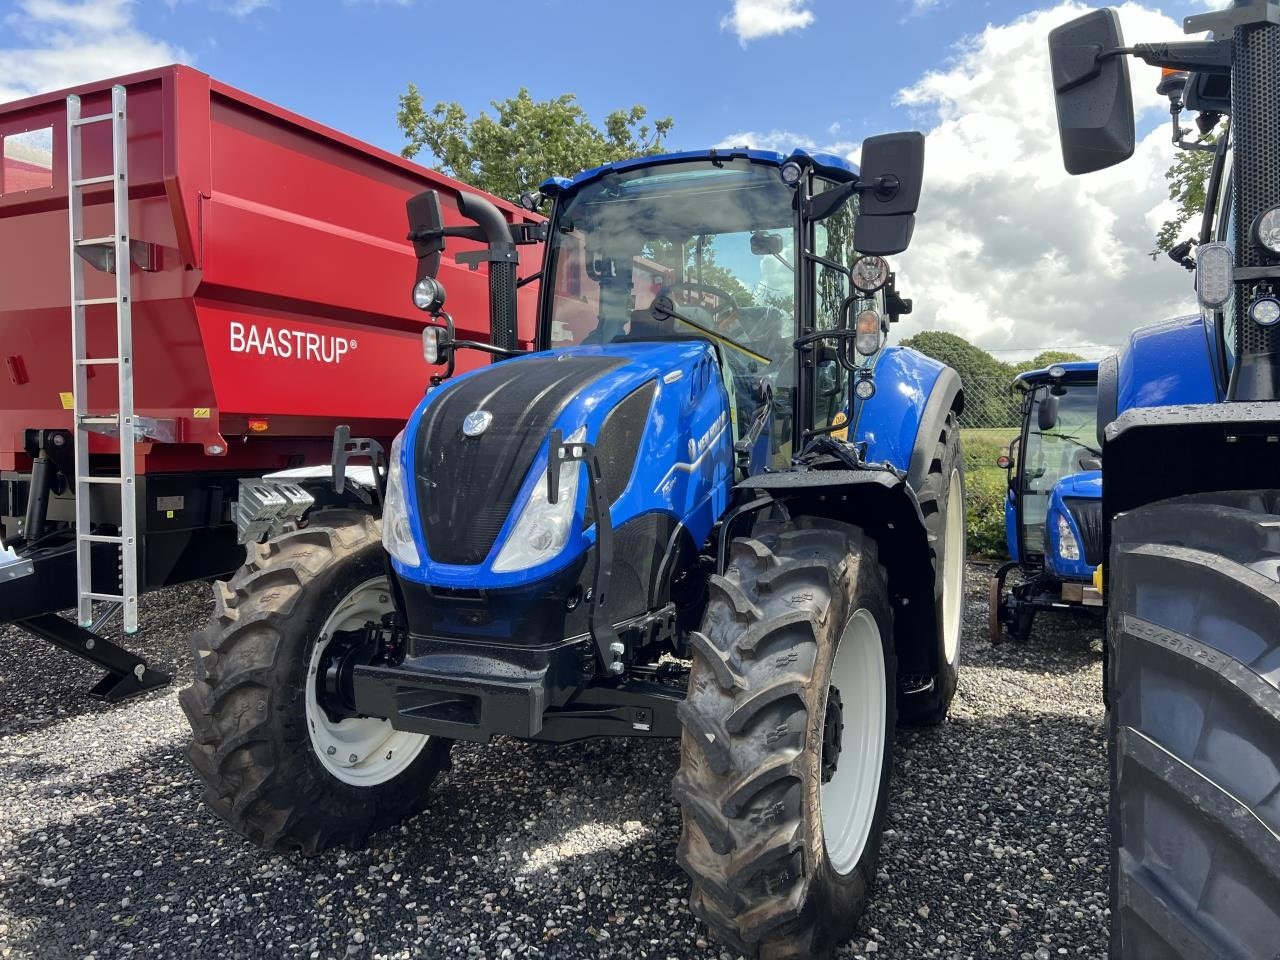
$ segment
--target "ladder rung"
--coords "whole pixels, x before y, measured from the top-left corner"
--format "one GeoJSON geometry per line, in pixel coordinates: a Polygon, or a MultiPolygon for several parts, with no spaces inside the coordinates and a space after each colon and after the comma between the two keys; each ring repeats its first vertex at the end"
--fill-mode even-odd
{"type": "Polygon", "coordinates": [[[121,595],[105,594],[90,592],[81,595],[92,600],[116,602],[117,603],[123,603],[124,599],[121,595]]]}
{"type": "Polygon", "coordinates": [[[79,538],[82,542],[118,544],[122,544],[124,539],[120,536],[108,535],[80,535],[79,538]]]}
{"type": "Polygon", "coordinates": [[[74,362],[80,365],[103,365],[116,364],[120,363],[120,358],[116,357],[108,357],[104,358],[97,358],[79,359],[74,362]]]}
{"type": "Polygon", "coordinates": [[[111,120],[114,116],[113,112],[106,114],[87,117],[82,117],[72,121],[72,125],[77,127],[111,120]]]}
{"type": "Polygon", "coordinates": [[[80,247],[95,246],[114,245],[117,239],[115,235],[100,237],[79,239],[75,241],[75,246],[80,247]]]}
{"type": "Polygon", "coordinates": [[[113,304],[117,303],[117,298],[113,297],[103,297],[101,298],[90,298],[75,300],[74,305],[79,306],[113,304]]]}
{"type": "Polygon", "coordinates": [[[115,174],[84,178],[71,181],[71,186],[76,187],[81,187],[98,184],[114,182],[115,174]]]}
{"type": "Polygon", "coordinates": [[[85,476],[77,478],[80,483],[115,485],[122,485],[122,477],[85,476]]]}
{"type": "Polygon", "coordinates": [[[83,415],[79,417],[79,423],[92,426],[107,425],[116,426],[119,422],[119,418],[118,414],[113,414],[109,415],[83,415]]]}

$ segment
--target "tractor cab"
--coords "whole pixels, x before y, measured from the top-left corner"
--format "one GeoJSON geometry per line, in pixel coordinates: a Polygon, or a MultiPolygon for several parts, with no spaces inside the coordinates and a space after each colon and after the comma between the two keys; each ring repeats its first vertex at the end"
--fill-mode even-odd
{"type": "Polygon", "coordinates": [[[1101,598],[1093,584],[1094,572],[1103,559],[1101,518],[1102,462],[1098,432],[1098,363],[1070,362],[1019,374],[1012,386],[1021,396],[1022,429],[998,464],[1008,471],[1008,490],[1005,502],[1006,539],[1011,561],[1000,568],[991,580],[990,634],[993,642],[1000,642],[1006,635],[1025,642],[1037,609],[1101,608],[1101,598]],[[1005,595],[1006,576],[1017,568],[1022,579],[1005,595]]]}
{"type": "Polygon", "coordinates": [[[853,244],[857,197],[821,217],[797,209],[797,176],[810,194],[844,193],[858,179],[855,169],[843,158],[741,150],[645,159],[590,170],[571,180],[549,180],[541,192],[558,200],[549,236],[539,346],[545,349],[703,339],[715,345],[731,411],[730,422],[735,443],[756,431],[749,473],[769,465],[784,466],[803,441],[802,432],[825,430],[847,418],[850,381],[861,370],[867,371],[887,329],[886,294],[891,291],[890,275],[879,256],[856,262],[853,244]],[[869,310],[866,356],[826,341],[798,356],[793,344],[805,332],[838,330],[869,310]],[[863,264],[862,288],[855,288],[848,264],[863,264]],[[771,398],[769,414],[756,423],[764,398],[771,398]],[[802,389],[806,410],[795,416],[802,389]]]}

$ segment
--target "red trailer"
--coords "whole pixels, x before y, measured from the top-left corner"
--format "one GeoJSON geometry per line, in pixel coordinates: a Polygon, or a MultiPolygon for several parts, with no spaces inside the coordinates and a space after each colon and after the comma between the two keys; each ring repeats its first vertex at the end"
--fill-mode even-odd
{"type": "MultiPolygon", "coordinates": [[[[0,105],[0,536],[0,623],[13,622],[109,669],[96,693],[113,699],[165,681],[138,659],[90,632],[101,615],[128,608],[130,553],[136,550],[136,592],[228,573],[242,561],[231,514],[240,479],[293,467],[329,463],[338,424],[387,445],[421,396],[429,378],[419,342],[425,317],[410,301],[417,260],[405,234],[405,200],[430,187],[443,192],[446,221],[462,225],[455,198],[471,188],[183,67],[172,66],[0,105]],[[80,604],[80,627],[51,612],[80,604]],[[122,427],[139,441],[122,452],[118,439],[122,427]],[[130,264],[122,282],[113,268],[118,254],[130,264]]],[[[487,340],[487,276],[456,261],[452,245],[443,269],[460,335],[487,340]]],[[[532,224],[539,218],[495,199],[510,224],[532,224]]],[[[533,317],[536,283],[521,287],[522,316],[533,317]]],[[[525,251],[520,276],[537,272],[537,251],[525,251]]]]}

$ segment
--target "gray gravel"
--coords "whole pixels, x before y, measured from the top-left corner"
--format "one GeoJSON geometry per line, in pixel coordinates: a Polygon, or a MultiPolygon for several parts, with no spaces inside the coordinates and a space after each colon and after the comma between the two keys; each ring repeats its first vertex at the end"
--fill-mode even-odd
{"type": "MultiPolygon", "coordinates": [[[[144,598],[144,632],[133,644],[178,674],[174,686],[140,701],[104,708],[80,695],[97,677],[85,665],[6,628],[0,634],[0,957],[593,957],[724,958],[685,909],[686,882],[674,860],[680,818],[666,788],[678,760],[675,744],[619,741],[550,747],[503,740],[488,747],[458,746],[453,770],[438,781],[431,810],[359,853],[332,851],[310,861],[261,853],[224,828],[201,804],[194,777],[180,753],[187,735],[175,691],[188,682],[184,637],[208,615],[207,586],[193,585],[144,598]]],[[[1042,617],[1029,646],[989,648],[985,640],[985,569],[970,571],[964,670],[952,717],[940,730],[900,732],[892,811],[875,898],[844,958],[1008,957],[1026,960],[1105,955],[1107,918],[1106,767],[1100,680],[1100,622],[1042,617]]]]}

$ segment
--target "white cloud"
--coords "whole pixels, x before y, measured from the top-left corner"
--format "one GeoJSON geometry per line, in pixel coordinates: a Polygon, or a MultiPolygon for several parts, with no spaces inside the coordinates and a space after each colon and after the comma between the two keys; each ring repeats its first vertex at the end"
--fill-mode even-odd
{"type": "MultiPolygon", "coordinates": [[[[1189,312],[1194,303],[1188,276],[1164,257],[1151,260],[1154,235],[1171,210],[1163,174],[1174,158],[1164,124],[1140,141],[1134,157],[1109,171],[1073,178],[1063,171],[1047,64],[1047,34],[1051,28],[1086,10],[1081,4],[1065,3],[986,30],[962,43],[947,68],[927,74],[898,95],[928,132],[924,188],[912,248],[897,261],[902,292],[915,300],[916,312],[901,323],[898,338],[924,328],[953,331],[988,349],[1055,346],[1066,348],[1118,344],[1133,326],[1189,312]]],[[[1156,12],[1130,2],[1119,9],[1127,40],[1157,41],[1181,37],[1180,25],[1156,12]]],[[[1131,68],[1137,111],[1168,107],[1154,92],[1158,72],[1134,61],[1131,68]]]]}
{"type": "Polygon", "coordinates": [[[17,0],[16,9],[1,20],[6,34],[0,42],[0,102],[174,62],[190,61],[190,54],[138,29],[133,18],[133,0],[17,0]]]}
{"type": "MultiPolygon", "coordinates": [[[[750,147],[756,149],[788,153],[797,148],[815,152],[831,153],[853,160],[860,148],[860,143],[856,141],[829,139],[825,141],[819,141],[809,136],[788,130],[775,129],[768,131],[741,130],[723,138],[715,147],[750,147]]],[[[840,131],[838,122],[828,129],[828,133],[833,137],[840,131]]]]}
{"type": "Polygon", "coordinates": [[[732,29],[744,48],[749,41],[807,27],[814,21],[812,10],[807,9],[809,0],[734,0],[732,12],[721,20],[721,29],[732,29]]]}

